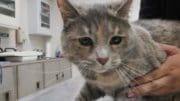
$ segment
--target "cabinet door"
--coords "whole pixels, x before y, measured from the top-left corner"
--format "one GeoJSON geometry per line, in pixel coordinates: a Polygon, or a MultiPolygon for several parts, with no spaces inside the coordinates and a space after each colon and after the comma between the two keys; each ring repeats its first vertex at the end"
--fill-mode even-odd
{"type": "Polygon", "coordinates": [[[3,68],[2,73],[3,73],[2,84],[0,84],[0,101],[16,101],[17,95],[17,90],[16,86],[17,88],[16,83],[17,83],[16,80],[16,67],[10,67],[6,68],[3,68]]]}
{"type": "Polygon", "coordinates": [[[43,88],[43,64],[41,63],[38,63],[34,64],[30,64],[22,65],[18,66],[18,89],[19,93],[18,91],[19,98],[33,93],[43,88]]]}
{"type": "Polygon", "coordinates": [[[51,36],[50,26],[51,24],[51,4],[50,0],[28,0],[28,10],[29,26],[29,33],[32,34],[40,35],[51,36]]]}
{"type": "Polygon", "coordinates": [[[60,60],[48,62],[44,64],[45,70],[44,68],[45,72],[45,77],[44,75],[45,79],[45,87],[47,87],[55,84],[68,79],[72,77],[71,65],[70,61],[69,63],[66,59],[60,59],[60,60]]]}
{"type": "Polygon", "coordinates": [[[69,69],[65,69],[61,71],[60,70],[59,77],[59,82],[61,82],[69,79],[72,78],[72,69],[70,67],[69,69]]]}
{"type": "Polygon", "coordinates": [[[17,14],[19,5],[19,0],[0,0],[0,23],[2,27],[4,27],[13,28],[13,29],[18,27],[17,19],[18,17],[18,12],[17,14]]]}
{"type": "Polygon", "coordinates": [[[57,82],[59,79],[59,74],[60,68],[59,70],[60,66],[60,62],[58,61],[51,61],[44,64],[44,72],[45,76],[44,74],[45,79],[44,83],[45,81],[45,85],[43,86],[47,87],[57,83],[57,82]]]}

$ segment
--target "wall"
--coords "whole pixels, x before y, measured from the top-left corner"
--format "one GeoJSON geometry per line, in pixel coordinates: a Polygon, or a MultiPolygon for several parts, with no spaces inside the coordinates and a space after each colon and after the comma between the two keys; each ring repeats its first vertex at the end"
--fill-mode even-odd
{"type": "MultiPolygon", "coordinates": [[[[124,0],[70,0],[71,2],[72,3],[79,6],[79,5],[85,7],[85,8],[90,7],[95,3],[98,4],[105,4],[106,5],[113,2],[114,3],[119,3],[123,1],[124,0]]],[[[141,0],[133,0],[132,8],[131,6],[129,17],[130,15],[130,21],[134,21],[138,20],[139,17],[140,3],[141,0]]]]}
{"type": "Polygon", "coordinates": [[[51,27],[52,25],[51,30],[51,32],[52,36],[50,40],[48,42],[46,47],[47,49],[47,54],[48,52],[47,56],[49,57],[50,55],[51,57],[55,56],[55,52],[58,48],[59,49],[61,50],[61,46],[60,43],[61,45],[60,38],[61,33],[63,26],[63,22],[61,16],[61,15],[58,8],[55,0],[50,0],[52,1],[51,4],[52,2],[51,11],[52,11],[51,14],[51,27]]]}

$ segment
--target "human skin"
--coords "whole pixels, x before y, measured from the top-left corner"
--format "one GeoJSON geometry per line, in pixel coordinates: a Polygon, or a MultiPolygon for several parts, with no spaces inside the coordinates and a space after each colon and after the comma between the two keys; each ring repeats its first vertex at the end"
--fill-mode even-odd
{"type": "Polygon", "coordinates": [[[180,49],[176,47],[168,45],[162,44],[160,45],[162,48],[162,49],[167,53],[168,57],[166,61],[157,69],[150,73],[142,77],[140,77],[134,80],[132,83],[133,88],[132,89],[128,94],[128,98],[129,96],[130,98],[144,95],[151,95],[156,96],[169,94],[173,93],[180,92],[180,49]]]}

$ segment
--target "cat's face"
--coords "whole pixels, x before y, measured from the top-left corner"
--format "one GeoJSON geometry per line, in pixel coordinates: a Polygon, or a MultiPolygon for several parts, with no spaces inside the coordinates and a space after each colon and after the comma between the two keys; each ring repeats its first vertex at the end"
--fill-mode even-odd
{"type": "MultiPolygon", "coordinates": [[[[69,59],[80,66],[98,73],[101,73],[109,71],[119,67],[119,66],[125,58],[126,51],[129,46],[130,40],[131,28],[127,20],[122,19],[124,18],[114,16],[105,11],[102,10],[101,12],[95,9],[94,9],[87,11],[87,15],[79,15],[74,19],[67,19],[66,15],[65,22],[65,27],[63,37],[63,47],[69,59]]],[[[76,14],[77,12],[73,13],[76,14]]]]}
{"type": "Polygon", "coordinates": [[[84,67],[99,73],[108,71],[115,68],[118,68],[124,58],[125,58],[126,50],[128,47],[129,37],[128,35],[132,32],[128,30],[130,30],[130,26],[127,21],[119,19],[112,17],[113,18],[107,17],[103,17],[102,15],[101,19],[95,18],[89,19],[90,18],[86,19],[81,20],[81,19],[77,20],[73,26],[66,34],[66,42],[64,43],[64,47],[65,51],[69,53],[69,58],[72,58],[72,61],[76,63],[84,66],[84,67]],[[94,21],[97,20],[98,19],[98,21],[94,21]]]}

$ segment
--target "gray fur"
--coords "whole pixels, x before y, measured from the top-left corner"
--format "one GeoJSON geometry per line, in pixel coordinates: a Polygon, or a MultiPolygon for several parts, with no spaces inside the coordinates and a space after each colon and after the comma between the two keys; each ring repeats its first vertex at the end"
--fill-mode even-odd
{"type": "Polygon", "coordinates": [[[157,19],[155,20],[140,20],[135,23],[146,28],[150,33],[155,41],[166,44],[174,45],[175,46],[180,47],[180,21],[170,21],[157,19]]]}
{"type": "MultiPolygon", "coordinates": [[[[97,6],[96,9],[91,9],[82,15],[76,13],[78,12],[71,6],[63,8],[62,16],[65,13],[64,17],[66,16],[64,24],[64,28],[62,38],[63,48],[65,54],[69,60],[77,65],[81,73],[87,81],[84,87],[75,101],[91,101],[103,96],[107,94],[113,97],[115,101],[170,101],[171,96],[153,97],[142,96],[138,98],[130,99],[126,97],[126,94],[129,89],[129,85],[132,80],[137,77],[142,76],[160,66],[160,64],[164,62],[166,58],[166,54],[152,38],[147,30],[135,24],[131,24],[126,19],[132,0],[128,0],[121,9],[115,10],[119,13],[115,14],[110,13],[108,8],[104,8],[103,6],[97,6]],[[97,52],[96,52],[98,48],[105,48],[108,52],[108,56],[109,60],[107,64],[103,66],[98,63],[97,58],[97,52]],[[88,37],[93,40],[93,46],[86,47],[81,45],[78,40],[78,39],[82,37],[88,37]],[[121,36],[122,40],[120,44],[116,45],[110,45],[109,42],[113,36],[121,36]],[[104,70],[104,72],[99,72],[99,69],[104,70]],[[69,13],[68,9],[71,9],[69,13]],[[73,16],[70,16],[72,12],[73,16]],[[70,19],[68,17],[69,15],[70,19]]],[[[115,6],[110,8],[116,8],[115,6]]]]}

